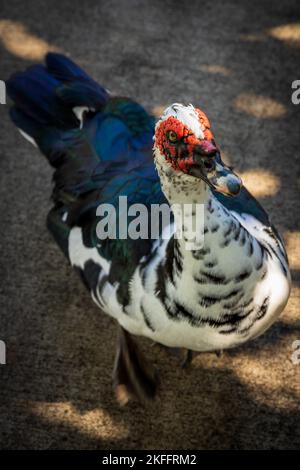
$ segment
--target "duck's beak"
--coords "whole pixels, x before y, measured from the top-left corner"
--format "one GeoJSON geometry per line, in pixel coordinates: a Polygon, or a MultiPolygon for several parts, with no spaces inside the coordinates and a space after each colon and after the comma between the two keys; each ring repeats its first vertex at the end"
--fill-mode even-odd
{"type": "Polygon", "coordinates": [[[220,163],[216,162],[215,167],[215,175],[208,178],[210,182],[215,190],[228,196],[234,196],[238,195],[242,187],[242,180],[230,168],[225,166],[223,162],[220,163]]]}
{"type": "Polygon", "coordinates": [[[190,168],[190,174],[203,180],[216,191],[228,196],[235,196],[240,192],[242,185],[241,179],[234,173],[232,169],[225,165],[221,158],[219,151],[215,148],[208,151],[203,151],[202,145],[201,148],[197,148],[194,154],[194,160],[193,164],[190,168]]]}

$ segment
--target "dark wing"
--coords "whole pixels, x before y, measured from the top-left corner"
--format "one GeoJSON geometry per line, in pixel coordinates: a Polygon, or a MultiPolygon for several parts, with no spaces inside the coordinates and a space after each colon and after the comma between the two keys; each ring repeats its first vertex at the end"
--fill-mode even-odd
{"type": "MultiPolygon", "coordinates": [[[[131,240],[106,240],[100,243],[95,229],[99,220],[96,216],[97,207],[101,204],[109,204],[117,208],[119,196],[127,196],[128,204],[139,203],[146,204],[166,202],[160,187],[160,183],[153,162],[152,148],[153,144],[154,120],[139,104],[125,98],[112,98],[103,87],[99,85],[75,64],[67,58],[58,54],[49,54],[46,58],[46,66],[37,65],[13,76],[7,82],[8,93],[14,103],[11,112],[12,122],[35,141],[54,169],[54,185],[53,196],[54,206],[48,217],[48,226],[58,244],[66,255],[68,255],[68,237],[72,227],[78,226],[82,228],[85,246],[96,247],[102,256],[111,261],[110,281],[127,285],[137,264],[142,257],[150,253],[152,245],[151,240],[139,240],[137,244],[131,240]],[[74,113],[74,109],[79,107],[89,108],[85,114],[83,127],[74,113]]],[[[86,283],[92,285],[94,276],[87,275],[86,283]]],[[[89,265],[88,272],[95,272],[89,265]]]]}

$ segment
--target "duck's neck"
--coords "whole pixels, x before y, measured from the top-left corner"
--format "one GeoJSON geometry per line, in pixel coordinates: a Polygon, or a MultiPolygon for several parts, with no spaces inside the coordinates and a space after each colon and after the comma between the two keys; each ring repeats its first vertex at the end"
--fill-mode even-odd
{"type": "Polygon", "coordinates": [[[160,177],[162,189],[173,211],[175,222],[175,237],[178,241],[181,251],[185,251],[198,250],[203,247],[207,207],[210,207],[212,195],[207,185],[202,180],[180,174],[160,172],[160,177]]]}

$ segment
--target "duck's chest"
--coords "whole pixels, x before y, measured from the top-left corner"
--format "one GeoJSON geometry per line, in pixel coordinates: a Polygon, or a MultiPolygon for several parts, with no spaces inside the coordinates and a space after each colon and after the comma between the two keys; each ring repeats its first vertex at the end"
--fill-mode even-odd
{"type": "Polygon", "coordinates": [[[288,285],[277,260],[269,257],[258,240],[252,236],[240,223],[225,210],[212,206],[205,218],[203,245],[190,251],[185,249],[184,241],[174,239],[166,245],[166,249],[159,252],[156,259],[145,274],[145,289],[142,301],[143,314],[151,323],[151,336],[164,344],[182,346],[197,350],[204,350],[231,347],[257,335],[269,326],[281,310],[288,295],[288,285]]]}

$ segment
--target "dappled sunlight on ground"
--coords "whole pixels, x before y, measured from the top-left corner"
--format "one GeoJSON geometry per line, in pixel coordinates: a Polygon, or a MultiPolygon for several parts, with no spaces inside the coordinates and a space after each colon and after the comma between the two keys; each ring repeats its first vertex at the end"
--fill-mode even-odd
{"type": "Polygon", "coordinates": [[[257,95],[253,93],[242,93],[235,99],[233,104],[235,109],[256,118],[270,119],[274,119],[281,118],[286,115],[287,111],[286,107],[281,103],[269,97],[265,96],[257,95]]]}
{"type": "Polygon", "coordinates": [[[5,48],[12,54],[23,59],[30,60],[42,60],[46,53],[52,51],[57,51],[58,49],[32,34],[22,23],[14,21],[1,19],[0,22],[0,40],[5,48]]]}
{"type": "Polygon", "coordinates": [[[58,424],[63,423],[71,426],[89,437],[103,439],[108,438],[117,440],[126,438],[128,435],[128,431],[124,425],[119,420],[116,424],[112,418],[107,412],[100,408],[81,413],[69,402],[58,402],[54,403],[50,402],[29,402],[27,405],[29,410],[36,416],[48,422],[58,424]]]}
{"type": "Polygon", "coordinates": [[[282,25],[273,27],[263,32],[257,33],[242,34],[240,37],[241,40],[247,42],[257,42],[257,43],[265,41],[270,38],[278,40],[282,42],[287,45],[295,47],[300,47],[300,23],[290,23],[282,25]]]}
{"type": "Polygon", "coordinates": [[[215,357],[214,353],[203,353],[196,356],[193,361],[193,367],[199,370],[205,368],[208,370],[230,370],[247,389],[247,395],[253,400],[259,403],[267,405],[276,409],[283,409],[287,407],[295,412],[299,409],[300,381],[296,378],[300,367],[292,362],[293,346],[293,342],[299,338],[299,323],[295,322],[295,315],[293,315],[294,323],[288,317],[289,305],[279,319],[282,329],[285,330],[285,334],[275,332],[277,326],[273,325],[273,335],[271,335],[271,330],[266,334],[242,347],[236,349],[225,351],[220,358],[215,357]],[[284,366],[284,382],[282,369],[278,367],[278,361],[284,366]],[[265,346],[259,346],[265,342],[265,346]]]}
{"type": "Polygon", "coordinates": [[[227,67],[215,64],[204,64],[200,66],[200,70],[207,73],[225,76],[226,77],[230,76],[232,73],[232,71],[227,67]]]}
{"type": "MultiPolygon", "coordinates": [[[[293,272],[292,274],[292,288],[289,300],[287,306],[284,311],[283,316],[285,323],[298,326],[300,330],[300,306],[299,308],[300,302],[300,288],[295,286],[293,280],[293,272]]],[[[300,331],[298,333],[298,338],[296,339],[300,339],[300,331]]]]}
{"type": "Polygon", "coordinates": [[[290,268],[293,269],[300,269],[300,231],[291,232],[287,230],[284,234],[285,244],[286,242],[286,247],[289,259],[290,268]]]}
{"type": "Polygon", "coordinates": [[[291,23],[289,24],[282,25],[280,26],[274,27],[268,30],[268,35],[289,45],[295,46],[299,46],[300,48],[300,23],[291,23]]]}
{"type": "Polygon", "coordinates": [[[262,351],[258,357],[246,355],[241,351],[240,356],[235,358],[232,362],[232,371],[235,372],[240,381],[248,386],[248,393],[254,400],[278,408],[276,409],[284,408],[288,406],[290,410],[299,410],[300,382],[296,379],[297,365],[293,364],[291,358],[293,351],[292,344],[295,339],[295,334],[291,333],[289,340],[281,341],[277,341],[276,345],[276,349],[273,353],[285,368],[285,378],[290,380],[282,382],[282,371],[276,365],[275,356],[273,364],[269,351],[262,351]]]}
{"type": "Polygon", "coordinates": [[[252,169],[244,172],[237,172],[242,179],[243,183],[248,190],[256,197],[261,198],[259,197],[274,196],[279,191],[280,187],[280,179],[271,172],[266,170],[256,169],[252,169]]]}

